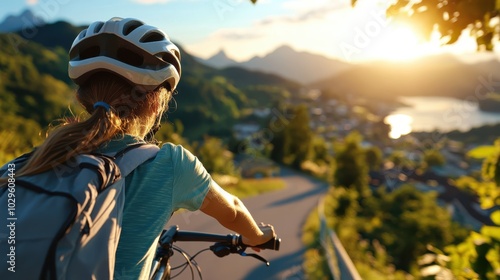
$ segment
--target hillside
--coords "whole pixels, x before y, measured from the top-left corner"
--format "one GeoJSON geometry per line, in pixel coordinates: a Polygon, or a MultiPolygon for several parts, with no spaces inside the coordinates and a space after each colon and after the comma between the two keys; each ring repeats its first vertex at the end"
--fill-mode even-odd
{"type": "MultiPolygon", "coordinates": [[[[398,96],[441,96],[461,98],[481,98],[480,94],[476,93],[477,88],[487,81],[495,81],[500,79],[500,74],[496,70],[500,65],[498,61],[485,62],[472,66],[461,62],[451,55],[440,55],[411,62],[401,63],[380,62],[362,65],[355,65],[350,70],[311,85],[313,87],[338,92],[344,92],[362,96],[379,98],[383,100],[390,100],[398,96]]],[[[496,90],[500,90],[497,85],[496,90]]]]}
{"type": "Polygon", "coordinates": [[[67,22],[61,21],[57,21],[57,22],[40,26],[34,27],[30,32],[26,32],[26,30],[17,30],[16,33],[22,37],[31,41],[39,43],[44,46],[49,48],[53,48],[62,47],[65,51],[69,50],[72,44],[74,39],[80,32],[85,27],[80,27],[74,26],[67,22]]]}
{"type": "MultiPolygon", "coordinates": [[[[63,22],[57,22],[38,27],[37,35],[26,39],[16,34],[0,34],[0,96],[1,100],[0,109],[11,118],[34,121],[41,128],[46,127],[50,121],[63,115],[68,111],[68,107],[73,101],[73,91],[74,85],[67,76],[67,50],[73,40],[82,28],[63,22]]],[[[200,63],[181,47],[183,73],[177,95],[168,116],[168,122],[180,121],[186,126],[185,136],[193,140],[207,133],[227,137],[231,135],[232,124],[238,121],[244,111],[281,101],[292,92],[298,91],[299,85],[277,76],[237,68],[232,70],[218,70],[200,63]]]]}
{"type": "Polygon", "coordinates": [[[0,122],[0,160],[4,161],[29,149],[40,142],[43,132],[51,121],[69,113],[68,105],[74,103],[72,91],[69,84],[56,78],[56,76],[61,76],[67,66],[66,55],[60,52],[51,51],[36,43],[27,41],[15,34],[0,34],[0,109],[2,113],[2,122],[0,122]],[[19,42],[16,46],[11,42],[19,42]]]}
{"type": "Polygon", "coordinates": [[[0,34],[0,80],[2,81],[0,85],[0,94],[2,101],[0,105],[3,115],[16,115],[20,117],[33,120],[42,125],[47,125],[51,120],[60,116],[66,109],[72,98],[70,86],[67,82],[59,79],[67,69],[67,62],[65,53],[51,51],[36,43],[27,41],[14,34],[0,34]],[[21,42],[15,46],[12,42],[14,42],[21,42]]]}

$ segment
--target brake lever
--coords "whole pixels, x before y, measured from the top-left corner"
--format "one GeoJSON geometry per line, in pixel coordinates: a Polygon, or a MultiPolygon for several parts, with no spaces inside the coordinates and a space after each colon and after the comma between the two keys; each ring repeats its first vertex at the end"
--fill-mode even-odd
{"type": "Polygon", "coordinates": [[[261,256],[257,254],[252,253],[248,254],[245,252],[243,251],[239,253],[241,254],[239,255],[244,256],[253,257],[260,261],[264,262],[267,265],[265,266],[269,266],[270,265],[269,261],[268,261],[264,258],[261,256]]]}
{"type": "Polygon", "coordinates": [[[263,262],[268,266],[270,265],[269,261],[268,261],[260,255],[252,253],[246,253],[245,251],[247,247],[245,246],[231,246],[219,243],[217,243],[209,247],[212,252],[217,256],[220,257],[224,257],[232,253],[236,253],[240,255],[246,257],[244,256],[252,257],[258,260],[263,262]]]}

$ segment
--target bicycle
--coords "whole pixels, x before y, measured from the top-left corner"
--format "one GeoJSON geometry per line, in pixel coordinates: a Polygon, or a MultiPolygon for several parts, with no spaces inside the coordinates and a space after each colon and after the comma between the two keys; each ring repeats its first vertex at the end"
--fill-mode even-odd
{"type": "MultiPolygon", "coordinates": [[[[202,232],[186,231],[179,230],[179,227],[175,225],[163,231],[159,239],[157,250],[152,266],[150,274],[150,280],[164,280],[171,279],[181,274],[188,267],[190,268],[192,277],[194,280],[194,266],[198,273],[198,277],[203,280],[201,270],[195,260],[196,256],[205,251],[210,250],[218,257],[224,257],[230,254],[238,254],[242,256],[246,256],[253,257],[265,263],[269,266],[269,262],[261,256],[257,254],[244,252],[250,246],[243,244],[241,236],[237,234],[229,234],[225,235],[202,232]],[[188,254],[183,250],[173,244],[173,242],[188,241],[215,242],[208,248],[202,249],[192,256],[188,254]],[[185,258],[185,263],[174,267],[170,267],[170,259],[173,255],[175,251],[179,252],[185,258]],[[175,275],[171,276],[171,271],[178,269],[182,269],[175,275]]],[[[254,247],[265,249],[279,250],[281,239],[276,237],[263,244],[254,247]]]]}

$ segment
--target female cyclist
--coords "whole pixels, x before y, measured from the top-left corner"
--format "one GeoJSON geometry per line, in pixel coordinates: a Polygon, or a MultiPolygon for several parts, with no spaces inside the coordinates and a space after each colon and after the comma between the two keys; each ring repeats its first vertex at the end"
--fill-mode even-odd
{"type": "MultiPolygon", "coordinates": [[[[97,151],[102,152],[115,152],[140,142],[151,142],[172,94],[179,82],[181,71],[179,50],[161,30],[135,19],[114,18],[105,22],[94,22],[77,36],[69,52],[69,76],[78,85],[77,98],[90,116],[83,121],[73,120],[55,129],[34,153],[27,164],[17,176],[41,173],[78,154],[97,151]]],[[[173,212],[178,209],[199,210],[213,217],[225,227],[242,235],[244,243],[251,245],[263,244],[275,235],[272,225],[258,225],[240,200],[222,189],[212,179],[198,159],[181,146],[168,143],[162,146],[156,157],[141,165],[126,177],[126,195],[121,236],[116,254],[115,278],[144,279],[148,276],[158,237],[173,212]]]]}

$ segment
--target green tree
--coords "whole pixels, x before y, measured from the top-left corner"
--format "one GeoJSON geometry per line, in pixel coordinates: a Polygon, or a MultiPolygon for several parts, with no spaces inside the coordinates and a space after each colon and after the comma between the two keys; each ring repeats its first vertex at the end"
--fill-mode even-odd
{"type": "MultiPolygon", "coordinates": [[[[449,271],[458,279],[500,279],[500,210],[492,211],[491,218],[494,225],[485,225],[477,232],[471,231],[466,239],[459,244],[444,247],[444,250],[434,249],[432,251],[437,257],[448,261],[435,264],[449,271]]],[[[460,177],[457,183],[459,187],[478,196],[482,208],[490,210],[500,206],[499,164],[500,146],[500,141],[496,140],[494,145],[495,149],[483,162],[482,173],[482,180],[477,180],[471,177],[460,177]]]]}
{"type": "Polygon", "coordinates": [[[451,244],[464,236],[464,230],[452,223],[449,213],[437,204],[435,193],[423,193],[412,186],[406,185],[390,193],[381,189],[364,198],[360,197],[356,190],[338,187],[330,189],[325,199],[325,211],[328,225],[334,229],[364,279],[408,279],[403,276],[408,273],[418,277],[417,259],[427,251],[428,246],[442,246],[451,244]]]}
{"type": "Polygon", "coordinates": [[[272,150],[271,148],[270,157],[271,159],[279,163],[283,163],[287,152],[285,148],[289,145],[287,143],[288,139],[285,137],[285,133],[283,129],[279,131],[275,132],[274,136],[271,140],[272,150]]]}
{"type": "Polygon", "coordinates": [[[343,186],[347,188],[355,188],[363,197],[368,187],[368,166],[365,160],[364,152],[361,146],[362,136],[357,132],[353,132],[346,137],[343,144],[338,146],[336,149],[335,159],[337,167],[334,174],[334,184],[337,186],[343,186]]]}
{"type": "Polygon", "coordinates": [[[382,218],[380,224],[372,230],[364,233],[370,240],[377,239],[387,250],[397,268],[413,273],[416,266],[416,259],[425,253],[428,244],[439,247],[451,244],[454,240],[451,218],[448,212],[436,204],[436,193],[423,193],[408,184],[390,193],[385,194],[379,198],[378,211],[385,214],[380,215],[382,218]]]}
{"type": "Polygon", "coordinates": [[[395,168],[400,168],[398,169],[407,168],[412,168],[414,164],[414,162],[408,159],[405,151],[399,150],[395,150],[397,151],[394,151],[389,155],[388,160],[392,162],[395,168]]]}
{"type": "Polygon", "coordinates": [[[423,162],[424,160],[425,165],[429,167],[442,166],[445,164],[446,160],[444,156],[437,150],[433,149],[429,149],[429,150],[424,151],[423,162]]]}
{"type": "Polygon", "coordinates": [[[287,142],[287,153],[290,158],[292,166],[296,168],[300,168],[301,163],[307,160],[310,151],[313,138],[313,134],[310,128],[310,121],[308,109],[305,105],[300,105],[294,109],[293,116],[288,125],[286,131],[286,136],[289,140],[287,142]]]}
{"type": "Polygon", "coordinates": [[[209,173],[221,174],[228,175],[237,175],[238,173],[234,165],[233,160],[233,154],[229,151],[223,143],[221,139],[213,137],[206,136],[203,141],[201,145],[196,145],[195,150],[195,155],[199,157],[200,160],[203,164],[209,173]]]}
{"type": "Polygon", "coordinates": [[[328,146],[323,137],[314,137],[311,146],[311,157],[315,162],[324,163],[330,163],[332,159],[329,150],[328,146]]]}
{"type": "Polygon", "coordinates": [[[370,170],[377,170],[379,169],[382,162],[383,157],[382,152],[379,147],[373,146],[368,148],[365,151],[365,156],[366,162],[370,170]]]}

